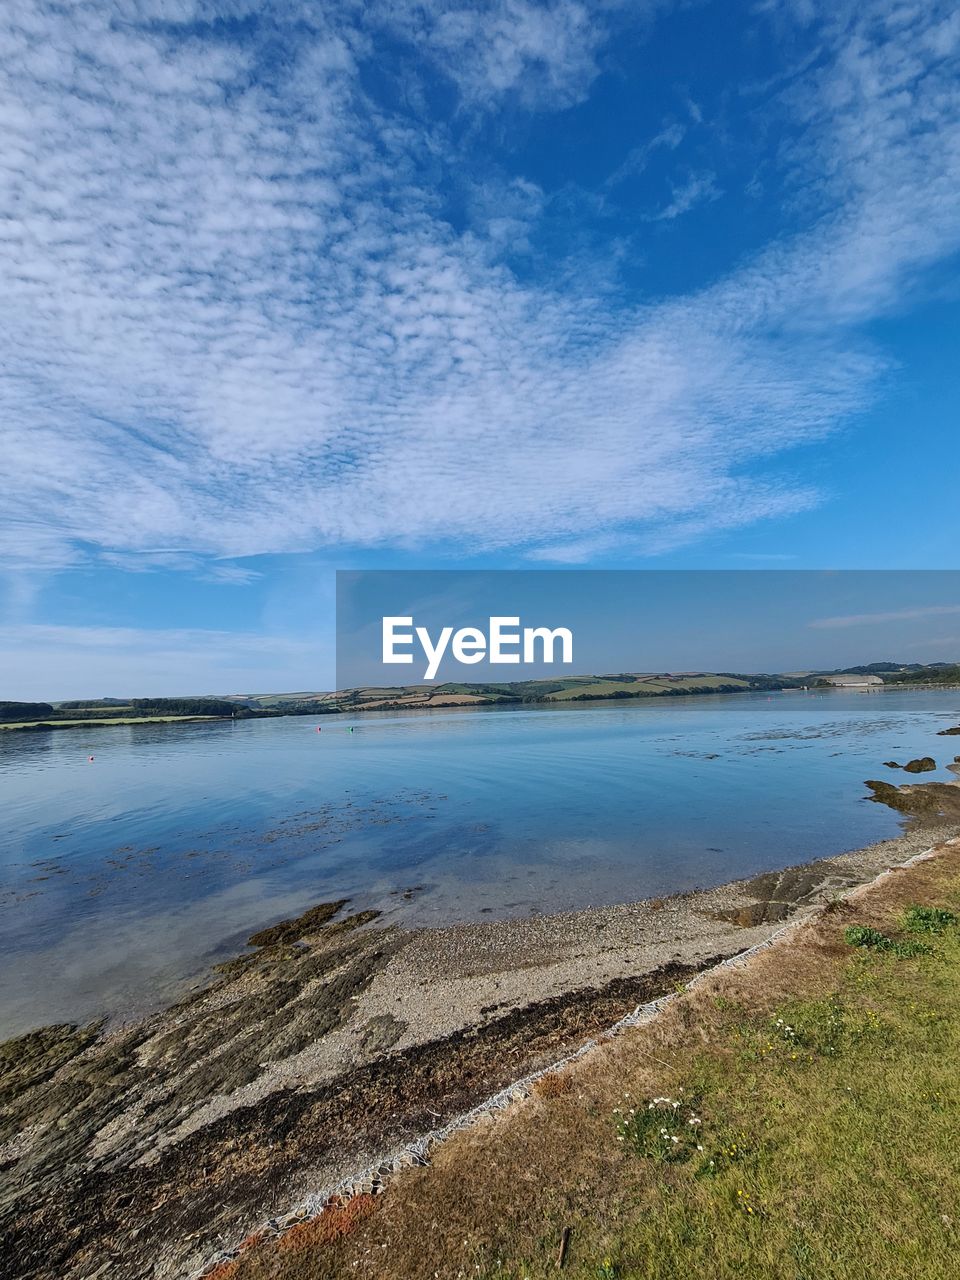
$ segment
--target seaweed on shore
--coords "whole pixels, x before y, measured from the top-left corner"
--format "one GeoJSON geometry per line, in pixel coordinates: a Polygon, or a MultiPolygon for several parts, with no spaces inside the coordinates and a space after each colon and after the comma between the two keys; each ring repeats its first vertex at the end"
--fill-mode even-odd
{"type": "Polygon", "coordinates": [[[347,904],[347,898],[319,904],[304,912],[299,917],[283,920],[252,935],[248,940],[248,946],[266,947],[278,943],[296,941],[304,935],[325,925],[347,904]]]}
{"type": "MultiPolygon", "coordinates": [[[[55,1280],[101,1274],[123,1280],[154,1274],[161,1254],[168,1269],[189,1270],[188,1257],[215,1250],[224,1230],[259,1220],[272,1204],[284,1204],[304,1177],[330,1176],[343,1161],[360,1165],[375,1151],[395,1147],[459,1113],[528,1070],[550,1063],[565,1046],[599,1033],[637,1004],[670,990],[723,957],[715,956],[695,964],[671,963],[651,973],[614,980],[598,988],[583,988],[505,1012],[488,1023],[380,1057],[347,1073],[309,1087],[275,1089],[171,1142],[169,1136],[189,1100],[201,1101],[190,1086],[157,1108],[150,1100],[169,1070],[163,1059],[146,1062],[136,1038],[123,1037],[123,1079],[111,1079],[110,1052],[104,1048],[95,1084],[47,1122],[50,1141],[17,1162],[17,1178],[0,1202],[0,1255],[21,1280],[55,1280]],[[140,1112],[137,1129],[122,1148],[104,1149],[97,1137],[131,1105],[140,1112]]],[[[172,1018],[164,1036],[168,1053],[190,1039],[172,1018]]],[[[397,1029],[382,1019],[369,1032],[386,1048],[397,1029]]],[[[384,960],[374,949],[359,961],[361,968],[384,960]]],[[[28,1112],[40,1099],[31,1089],[20,1100],[28,1112]]],[[[215,1074],[203,1080],[207,1096],[218,1088],[215,1074]]],[[[254,1040],[262,1053],[266,1042],[258,1035],[254,1040]]]]}

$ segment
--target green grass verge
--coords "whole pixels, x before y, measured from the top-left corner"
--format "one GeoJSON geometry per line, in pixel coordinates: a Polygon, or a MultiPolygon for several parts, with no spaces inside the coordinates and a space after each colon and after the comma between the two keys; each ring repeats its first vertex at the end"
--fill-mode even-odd
{"type": "MultiPolygon", "coordinates": [[[[931,1280],[956,1276],[960,1238],[960,938],[951,912],[912,909],[902,921],[905,931],[924,934],[933,950],[917,954],[859,943],[840,984],[827,998],[787,1005],[770,1018],[751,1018],[731,1009],[723,1040],[691,1061],[685,1081],[668,1100],[628,1099],[610,1119],[610,1138],[629,1154],[623,1184],[637,1193],[577,1227],[579,1259],[592,1255],[592,1261],[569,1267],[569,1275],[607,1280],[689,1280],[690,1276],[854,1280],[867,1276],[911,1275],[931,1280]]],[[[543,1264],[482,1267],[479,1275],[527,1277],[543,1274],[543,1264]]]]}
{"type": "Polygon", "coordinates": [[[561,1272],[575,1280],[853,1280],[876,1276],[953,1280],[960,1251],[960,889],[954,869],[925,862],[874,890],[859,908],[837,903],[803,933],[668,1007],[650,1026],[553,1075],[536,1100],[489,1130],[477,1129],[440,1148],[432,1168],[400,1177],[374,1212],[347,1231],[322,1215],[275,1242],[268,1239],[218,1270],[215,1280],[433,1280],[547,1280],[558,1273],[558,1246],[570,1231],[561,1272]],[[915,904],[918,885],[936,906],[915,904]]]}

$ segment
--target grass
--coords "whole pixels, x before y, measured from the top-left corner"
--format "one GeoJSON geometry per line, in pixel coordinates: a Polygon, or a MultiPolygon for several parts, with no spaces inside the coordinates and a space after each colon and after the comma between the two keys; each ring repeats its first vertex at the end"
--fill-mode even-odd
{"type": "Polygon", "coordinates": [[[634,696],[651,695],[661,691],[661,685],[650,686],[637,681],[621,681],[597,679],[576,684],[568,688],[545,695],[544,700],[550,702],[570,701],[587,695],[600,699],[610,697],[619,692],[634,696]]]}
{"type": "Polygon", "coordinates": [[[957,998],[960,952],[953,937],[938,958],[909,960],[877,954],[859,955],[827,998],[790,1002],[773,1020],[733,1015],[724,1037],[690,1064],[686,1085],[702,1118],[699,1152],[687,1151],[681,1167],[661,1169],[655,1185],[645,1185],[633,1218],[611,1234],[592,1224],[586,1239],[613,1260],[617,1276],[737,1275],[851,1278],[874,1274],[917,1274],[932,1278],[956,1273],[959,1220],[956,1215],[960,1161],[955,1139],[960,1112],[956,1063],[960,1043],[957,998]]]}
{"type": "Polygon", "coordinates": [[[620,693],[633,697],[650,697],[667,695],[677,691],[695,691],[699,692],[726,691],[749,688],[748,682],[742,678],[706,675],[678,676],[667,679],[654,677],[637,677],[627,680],[591,679],[560,691],[545,695],[543,700],[550,702],[572,701],[587,696],[600,699],[611,698],[620,693]]]}
{"type": "Polygon", "coordinates": [[[329,1280],[349,1274],[388,1280],[543,1280],[557,1273],[558,1244],[565,1226],[572,1229],[563,1273],[584,1280],[687,1280],[691,1277],[858,1280],[867,1275],[912,1275],[938,1280],[956,1275],[960,1245],[960,944],[960,846],[949,845],[946,853],[883,880],[850,904],[839,902],[740,968],[721,970],[674,1001],[654,1021],[606,1044],[574,1066],[551,1074],[531,1099],[498,1121],[455,1137],[436,1151],[432,1167],[403,1174],[353,1229],[322,1245],[305,1239],[302,1247],[255,1246],[222,1273],[225,1280],[329,1280]],[[898,945],[921,939],[925,947],[852,945],[845,936],[859,927],[898,945]]]}

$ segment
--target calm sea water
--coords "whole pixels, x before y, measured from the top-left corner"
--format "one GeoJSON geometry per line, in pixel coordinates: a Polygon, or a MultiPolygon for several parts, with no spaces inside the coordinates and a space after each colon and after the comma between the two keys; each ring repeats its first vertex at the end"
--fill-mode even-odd
{"type": "Polygon", "coordinates": [[[4,820],[0,875],[0,1038],[52,1020],[125,1015],[163,1003],[202,978],[213,962],[237,951],[251,931],[324,899],[350,896],[358,907],[378,906],[398,920],[429,924],[605,904],[707,885],[843,850],[898,833],[897,815],[865,798],[865,778],[896,778],[881,762],[931,753],[942,779],[960,740],[935,736],[938,729],[960,722],[960,693],[885,691],[732,695],[587,705],[365,715],[359,719],[281,720],[32,733],[0,733],[0,798],[4,820]]]}

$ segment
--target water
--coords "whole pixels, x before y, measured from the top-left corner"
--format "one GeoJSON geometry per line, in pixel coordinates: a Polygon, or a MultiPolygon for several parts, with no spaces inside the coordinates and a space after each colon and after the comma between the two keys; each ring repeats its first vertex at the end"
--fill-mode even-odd
{"type": "Polygon", "coordinates": [[[0,863],[0,1038],[52,1020],[125,1015],[163,1003],[204,978],[211,963],[237,952],[253,930],[325,899],[350,896],[357,908],[382,907],[391,919],[427,924],[600,905],[716,883],[851,848],[898,833],[896,814],[866,799],[865,778],[905,779],[881,762],[933,754],[943,780],[960,740],[934,737],[938,729],[960,722],[960,693],[891,691],[728,695],[586,705],[367,715],[357,718],[303,719],[0,734],[0,791],[5,831],[0,863]]]}

